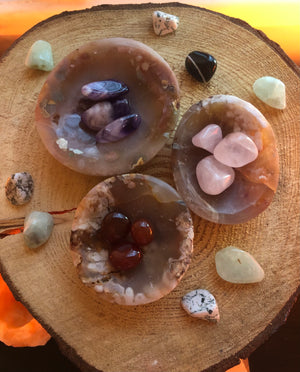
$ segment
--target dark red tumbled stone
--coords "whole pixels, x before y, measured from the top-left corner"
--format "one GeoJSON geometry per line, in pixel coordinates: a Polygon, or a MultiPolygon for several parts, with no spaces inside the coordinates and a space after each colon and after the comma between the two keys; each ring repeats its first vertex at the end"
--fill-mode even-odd
{"type": "Polygon", "coordinates": [[[152,228],[150,224],[147,220],[143,219],[141,219],[134,222],[131,227],[131,234],[134,241],[139,245],[146,245],[150,243],[153,239],[153,232],[152,228]]]}
{"type": "Polygon", "coordinates": [[[102,238],[111,243],[117,242],[126,237],[130,230],[131,223],[128,217],[123,214],[119,212],[109,212],[105,217],[102,222],[100,232],[102,238]]]}
{"type": "Polygon", "coordinates": [[[115,244],[110,251],[109,258],[112,266],[118,270],[128,270],[133,268],[137,266],[140,262],[142,258],[142,252],[136,244],[128,242],[120,242],[122,243],[115,244]]]}

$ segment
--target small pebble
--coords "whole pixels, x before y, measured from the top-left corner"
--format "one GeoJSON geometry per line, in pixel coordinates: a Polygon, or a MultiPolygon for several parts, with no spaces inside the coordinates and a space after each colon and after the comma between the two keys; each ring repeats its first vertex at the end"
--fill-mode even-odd
{"type": "Polygon", "coordinates": [[[211,321],[211,320],[215,321],[219,321],[220,317],[217,303],[214,296],[207,290],[203,289],[197,289],[188,293],[182,298],[181,302],[183,309],[190,315],[202,319],[211,321]]]}
{"type": "Polygon", "coordinates": [[[256,80],[253,85],[253,90],[256,96],[265,103],[270,106],[277,109],[284,109],[286,106],[286,93],[285,84],[280,80],[273,77],[268,76],[264,76],[256,80]]]}
{"type": "Polygon", "coordinates": [[[5,188],[6,197],[12,204],[17,206],[25,204],[31,200],[34,189],[34,183],[32,177],[29,173],[25,172],[16,173],[9,177],[6,183],[5,188]]]}
{"type": "Polygon", "coordinates": [[[98,102],[88,109],[81,115],[81,119],[87,127],[93,130],[98,131],[108,124],[116,119],[131,114],[131,109],[127,99],[121,99],[113,102],[107,101],[98,102]]]}
{"type": "Polygon", "coordinates": [[[82,86],[81,91],[82,94],[89,99],[95,101],[102,101],[106,100],[113,99],[128,92],[128,87],[122,82],[115,80],[105,80],[103,81],[98,81],[92,82],[82,86]]]}
{"type": "Polygon", "coordinates": [[[133,239],[139,246],[143,246],[151,243],[153,239],[153,230],[150,224],[147,220],[143,219],[139,219],[132,224],[131,229],[131,234],[133,239]]]}
{"type": "Polygon", "coordinates": [[[192,141],[193,145],[197,147],[202,148],[212,153],[213,153],[214,150],[216,146],[222,139],[222,131],[219,125],[213,124],[209,124],[200,131],[200,132],[193,136],[192,141]]]}
{"type": "Polygon", "coordinates": [[[215,58],[211,55],[207,53],[198,51],[193,51],[187,56],[185,62],[185,66],[187,70],[190,74],[192,76],[197,80],[203,83],[208,82],[213,76],[216,70],[217,66],[217,62],[215,58]]]}
{"type": "Polygon", "coordinates": [[[221,163],[213,157],[213,154],[202,159],[198,164],[196,168],[196,176],[200,187],[206,194],[213,195],[217,195],[221,193],[229,187],[233,182],[235,178],[235,173],[233,169],[221,163]]]}
{"type": "Polygon", "coordinates": [[[141,122],[141,117],[137,114],[132,114],[117,119],[107,125],[97,133],[96,138],[97,143],[107,143],[119,141],[133,132],[140,126],[141,122]]]}
{"type": "Polygon", "coordinates": [[[156,35],[160,36],[168,34],[173,32],[178,28],[179,22],[179,18],[176,16],[160,11],[154,11],[152,16],[153,22],[153,28],[156,35]]]}
{"type": "Polygon", "coordinates": [[[264,277],[264,271],[252,255],[236,247],[232,246],[229,246],[223,249],[222,249],[216,253],[215,258],[216,269],[219,276],[226,281],[233,283],[254,283],[262,281],[264,277]]]}
{"type": "Polygon", "coordinates": [[[34,249],[39,247],[45,243],[49,238],[52,232],[54,223],[52,215],[48,213],[44,212],[33,211],[25,218],[24,225],[24,230],[23,234],[25,243],[28,248],[34,249]]]}
{"type": "Polygon", "coordinates": [[[217,160],[223,164],[232,167],[241,167],[253,161],[257,158],[258,154],[258,150],[255,144],[252,139],[245,134],[241,132],[233,132],[224,137],[224,139],[218,143],[214,150],[214,155],[217,160]]]}
{"type": "Polygon", "coordinates": [[[25,62],[26,67],[27,67],[44,71],[50,71],[53,69],[54,65],[53,60],[52,49],[51,44],[47,42],[42,40],[37,40],[31,47],[26,57],[25,62]]]}

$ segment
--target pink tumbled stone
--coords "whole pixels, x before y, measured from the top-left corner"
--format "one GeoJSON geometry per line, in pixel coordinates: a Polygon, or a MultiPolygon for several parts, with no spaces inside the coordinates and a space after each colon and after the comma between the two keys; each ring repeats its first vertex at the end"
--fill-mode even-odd
{"type": "Polygon", "coordinates": [[[235,173],[233,169],[221,163],[212,155],[203,158],[197,165],[196,170],[196,176],[200,187],[206,194],[213,195],[217,195],[221,193],[229,187],[233,182],[235,177],[235,173]]]}
{"type": "Polygon", "coordinates": [[[213,153],[214,150],[216,146],[222,139],[222,131],[219,125],[214,124],[210,124],[206,126],[200,131],[200,132],[193,136],[192,141],[192,142],[194,146],[202,148],[212,153],[213,153]]]}
{"type": "Polygon", "coordinates": [[[255,144],[251,138],[245,134],[241,132],[233,132],[224,137],[223,140],[218,143],[214,150],[214,155],[217,160],[223,164],[232,167],[241,167],[253,161],[257,158],[258,154],[258,150],[255,144]]]}

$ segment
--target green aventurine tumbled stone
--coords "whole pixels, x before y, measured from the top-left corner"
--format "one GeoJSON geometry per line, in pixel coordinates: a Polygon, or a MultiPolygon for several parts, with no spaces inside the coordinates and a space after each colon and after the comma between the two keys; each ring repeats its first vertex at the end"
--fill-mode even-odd
{"type": "Polygon", "coordinates": [[[229,246],[223,249],[222,249],[216,253],[215,258],[216,269],[219,276],[223,279],[229,282],[234,283],[254,283],[262,281],[264,277],[264,271],[252,255],[240,249],[233,246],[229,246]]]}
{"type": "Polygon", "coordinates": [[[25,243],[27,247],[32,249],[37,248],[46,242],[49,238],[52,232],[53,226],[54,225],[53,221],[53,217],[49,213],[43,212],[33,211],[25,218],[24,225],[24,230],[23,234],[25,243]]]}
{"type": "Polygon", "coordinates": [[[50,71],[52,70],[54,66],[51,46],[48,42],[41,40],[37,40],[31,47],[28,53],[25,61],[25,65],[30,68],[35,69],[37,69],[45,71],[50,71]]]}

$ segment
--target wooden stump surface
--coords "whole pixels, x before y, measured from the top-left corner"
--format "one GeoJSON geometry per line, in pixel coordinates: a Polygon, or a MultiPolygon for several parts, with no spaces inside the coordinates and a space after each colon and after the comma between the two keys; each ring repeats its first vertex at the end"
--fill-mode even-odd
{"type": "MultiPolygon", "coordinates": [[[[64,167],[51,157],[40,141],[34,122],[34,110],[39,92],[47,76],[45,72],[30,70],[24,67],[24,59],[32,43],[40,38],[52,44],[55,63],[79,46],[89,41],[107,37],[129,37],[145,43],[162,55],[177,75],[181,90],[181,115],[192,104],[213,94],[233,94],[255,105],[272,125],[277,138],[280,161],[280,183],[273,202],[264,213],[247,223],[233,226],[214,224],[194,216],[195,230],[194,254],[191,266],[178,287],[166,297],[152,304],[136,307],[124,307],[101,301],[80,282],[72,263],[69,250],[70,229],[73,212],[57,215],[53,234],[47,244],[35,252],[30,251],[24,246],[22,234],[13,235],[0,240],[0,254],[1,272],[16,296],[22,301],[58,342],[63,352],[83,370],[94,370],[106,372],[177,371],[222,371],[237,363],[239,357],[246,357],[282,323],[299,291],[299,270],[300,266],[299,243],[299,71],[277,45],[245,23],[199,8],[172,3],[163,5],[119,6],[102,6],[88,10],[61,14],[37,25],[18,40],[2,59],[0,66],[1,85],[0,94],[1,162],[0,225],[2,230],[19,225],[26,214],[33,210],[62,211],[74,208],[88,191],[103,179],[81,175],[64,167]],[[253,254],[265,271],[265,278],[260,284],[237,285],[224,282],[216,273],[214,261],[215,252],[228,245],[235,245],[253,254]],[[213,293],[219,305],[221,320],[216,324],[191,318],[181,308],[180,299],[187,291],[203,287],[213,293]],[[257,78],[270,74],[286,83],[287,97],[287,108],[283,110],[272,109],[256,98],[252,90],[252,84],[257,78]],[[14,208],[5,198],[4,185],[10,174],[22,171],[30,171],[35,181],[34,197],[28,205],[14,208]],[[218,62],[217,72],[209,83],[201,84],[193,80],[184,69],[185,56],[194,49],[212,53],[218,62]],[[152,12],[156,8],[181,17],[177,33],[158,38],[152,30],[152,12]]],[[[138,171],[158,177],[174,186],[170,164],[171,142],[149,163],[138,171]]]]}

